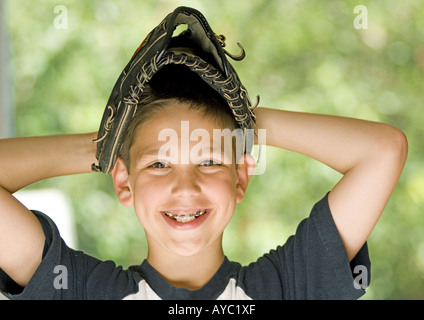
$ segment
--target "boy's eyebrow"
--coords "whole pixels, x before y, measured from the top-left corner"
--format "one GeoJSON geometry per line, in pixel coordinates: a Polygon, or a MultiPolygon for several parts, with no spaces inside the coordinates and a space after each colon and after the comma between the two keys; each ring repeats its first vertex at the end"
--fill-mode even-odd
{"type": "MultiPolygon", "coordinates": [[[[143,158],[151,158],[156,157],[158,156],[160,152],[160,148],[156,148],[152,149],[140,152],[136,157],[136,163],[140,162],[141,161],[145,159],[143,158]]],[[[199,149],[202,155],[203,154],[213,154],[220,153],[223,157],[226,154],[224,149],[222,145],[219,149],[217,145],[213,146],[212,146],[199,149]]],[[[180,154],[181,150],[181,149],[177,150],[180,154]]]]}
{"type": "Polygon", "coordinates": [[[159,150],[161,149],[152,149],[144,152],[140,152],[137,156],[136,159],[138,163],[142,158],[147,157],[157,156],[159,154],[159,150]]]}

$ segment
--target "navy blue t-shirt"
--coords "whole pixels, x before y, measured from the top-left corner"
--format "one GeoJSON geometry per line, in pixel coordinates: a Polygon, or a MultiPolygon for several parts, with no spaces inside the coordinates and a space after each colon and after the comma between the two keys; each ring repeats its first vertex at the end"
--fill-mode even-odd
{"type": "Polygon", "coordinates": [[[45,251],[40,265],[25,288],[19,288],[0,268],[0,291],[6,299],[180,299],[188,300],[242,299],[357,299],[366,292],[360,287],[370,283],[370,262],[366,242],[350,264],[343,244],[333,220],[328,203],[328,194],[313,207],[309,217],[300,222],[295,234],[288,238],[287,242],[266,254],[247,266],[243,266],[226,258],[218,270],[206,285],[195,291],[173,286],[166,281],[146,260],[140,265],[130,267],[126,270],[111,261],[101,261],[80,251],[69,248],[61,238],[56,226],[52,220],[41,212],[33,211],[41,223],[46,237],[45,251]]]}

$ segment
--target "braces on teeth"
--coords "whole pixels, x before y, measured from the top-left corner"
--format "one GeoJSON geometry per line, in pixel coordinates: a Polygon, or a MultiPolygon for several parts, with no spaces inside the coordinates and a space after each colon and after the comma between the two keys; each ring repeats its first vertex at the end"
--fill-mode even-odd
{"type": "Polygon", "coordinates": [[[205,211],[196,211],[198,212],[187,214],[189,215],[184,214],[180,215],[174,214],[168,212],[164,212],[166,216],[167,216],[177,221],[177,222],[184,223],[190,222],[199,217],[205,214],[208,210],[208,209],[203,210],[205,211]]]}

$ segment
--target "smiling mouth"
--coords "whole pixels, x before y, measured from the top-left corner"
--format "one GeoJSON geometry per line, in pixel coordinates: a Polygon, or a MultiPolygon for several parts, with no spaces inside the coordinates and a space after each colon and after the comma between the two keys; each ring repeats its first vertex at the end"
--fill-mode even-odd
{"type": "Polygon", "coordinates": [[[187,213],[186,212],[179,214],[175,212],[162,211],[163,214],[172,219],[178,222],[183,223],[187,223],[192,221],[202,216],[210,211],[210,209],[205,209],[203,210],[199,210],[187,213]]]}

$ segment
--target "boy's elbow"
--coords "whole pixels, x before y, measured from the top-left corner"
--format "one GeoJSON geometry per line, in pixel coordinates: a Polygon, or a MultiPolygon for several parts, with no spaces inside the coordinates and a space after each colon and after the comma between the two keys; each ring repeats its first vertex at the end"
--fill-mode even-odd
{"type": "Polygon", "coordinates": [[[402,168],[406,160],[408,152],[408,143],[407,138],[404,132],[393,126],[389,125],[385,125],[384,135],[380,141],[380,145],[378,149],[381,154],[385,157],[391,159],[397,163],[398,163],[402,168]]]}
{"type": "Polygon", "coordinates": [[[396,155],[397,154],[401,161],[405,162],[408,152],[408,141],[406,136],[404,132],[394,127],[392,127],[393,133],[392,132],[393,137],[392,138],[394,147],[394,151],[396,155]]]}

